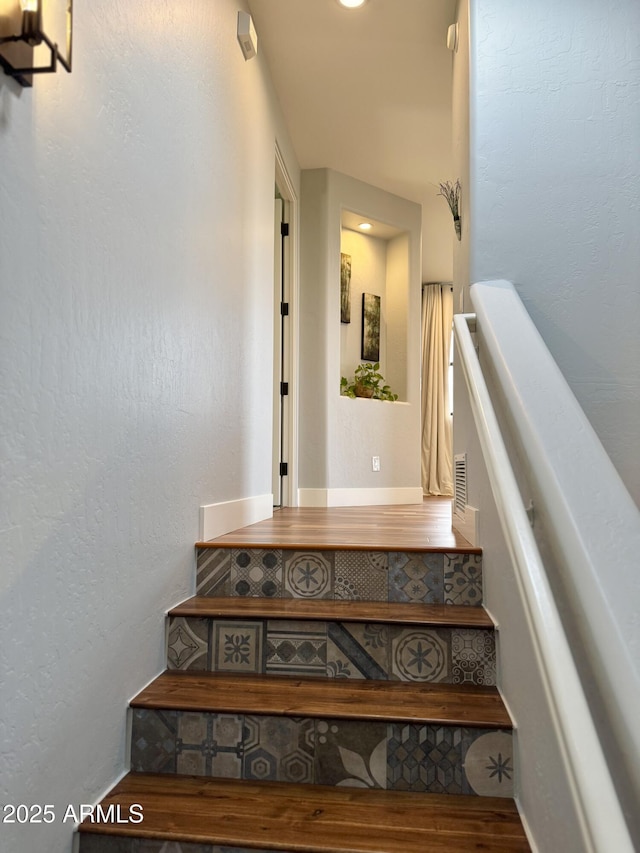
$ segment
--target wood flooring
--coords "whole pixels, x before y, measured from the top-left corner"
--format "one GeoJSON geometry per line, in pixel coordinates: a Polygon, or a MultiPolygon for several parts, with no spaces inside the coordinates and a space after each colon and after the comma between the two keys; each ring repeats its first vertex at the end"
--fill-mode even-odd
{"type": "Polygon", "coordinates": [[[253,524],[207,542],[198,542],[198,547],[219,547],[308,548],[314,549],[337,548],[348,550],[450,551],[480,553],[480,549],[472,547],[467,540],[452,528],[451,498],[424,498],[422,504],[372,507],[284,508],[276,511],[272,518],[253,524]]]}

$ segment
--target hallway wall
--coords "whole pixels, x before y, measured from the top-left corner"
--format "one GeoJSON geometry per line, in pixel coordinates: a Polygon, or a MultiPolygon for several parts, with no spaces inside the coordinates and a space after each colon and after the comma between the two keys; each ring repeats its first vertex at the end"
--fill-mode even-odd
{"type": "Polygon", "coordinates": [[[42,75],[31,90],[22,90],[0,73],[0,424],[2,489],[0,495],[0,684],[0,802],[54,804],[59,818],[52,825],[2,826],[2,850],[69,853],[73,824],[61,822],[67,804],[91,803],[125,768],[126,704],[163,666],[164,610],[193,592],[199,505],[271,492],[271,431],[274,165],[276,137],[296,187],[300,178],[262,55],[245,63],[236,39],[236,15],[245,2],[192,0],[177,4],[97,0],[76,8],[73,74],[42,75]]]}

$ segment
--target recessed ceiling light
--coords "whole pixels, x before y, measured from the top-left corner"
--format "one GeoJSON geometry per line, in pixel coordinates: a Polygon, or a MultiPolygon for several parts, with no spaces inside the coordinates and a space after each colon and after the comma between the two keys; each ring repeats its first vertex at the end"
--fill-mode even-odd
{"type": "Polygon", "coordinates": [[[367,231],[372,229],[372,224],[368,222],[363,222],[358,225],[358,228],[362,230],[367,231]]]}
{"type": "Polygon", "coordinates": [[[362,6],[367,0],[338,0],[340,5],[346,8],[357,8],[362,6]]]}

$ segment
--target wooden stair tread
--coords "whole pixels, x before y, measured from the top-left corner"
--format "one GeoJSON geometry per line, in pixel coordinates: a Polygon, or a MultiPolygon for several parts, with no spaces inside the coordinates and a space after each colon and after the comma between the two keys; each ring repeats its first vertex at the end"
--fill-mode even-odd
{"type": "Polygon", "coordinates": [[[240,597],[234,598],[218,598],[203,596],[195,596],[168,611],[170,616],[184,616],[208,618],[245,618],[292,619],[345,622],[358,622],[480,628],[494,628],[491,618],[483,608],[470,606],[374,601],[323,600],[259,598],[240,597]]]}
{"type": "Polygon", "coordinates": [[[167,671],[157,678],[132,700],[131,707],[206,712],[247,713],[246,714],[391,721],[458,725],[485,728],[511,728],[511,721],[496,687],[370,680],[345,680],[320,677],[302,678],[274,675],[256,675],[167,671]]]}
{"type": "Polygon", "coordinates": [[[82,822],[80,832],[248,848],[294,851],[298,853],[416,853],[465,853],[482,850],[497,853],[525,853],[530,850],[515,804],[511,800],[457,795],[417,795],[411,793],[351,788],[252,782],[159,774],[141,774],[131,773],[118,783],[101,804],[105,813],[109,806],[120,806],[120,813],[126,816],[133,803],[142,805],[144,820],[138,824],[82,822]]]}

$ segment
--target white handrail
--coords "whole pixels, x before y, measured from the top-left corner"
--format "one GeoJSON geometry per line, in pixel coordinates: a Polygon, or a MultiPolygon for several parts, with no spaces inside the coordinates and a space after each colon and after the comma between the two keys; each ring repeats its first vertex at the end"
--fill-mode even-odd
{"type": "Polygon", "coordinates": [[[513,563],[537,661],[547,697],[583,837],[584,849],[590,853],[633,853],[634,849],[586,699],[528,519],[471,336],[469,324],[475,325],[476,315],[467,314],[454,316],[454,329],[462,371],[469,393],[471,406],[491,486],[508,549],[513,563]]]}

